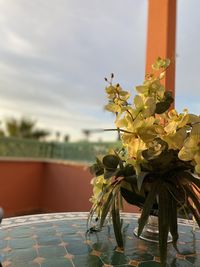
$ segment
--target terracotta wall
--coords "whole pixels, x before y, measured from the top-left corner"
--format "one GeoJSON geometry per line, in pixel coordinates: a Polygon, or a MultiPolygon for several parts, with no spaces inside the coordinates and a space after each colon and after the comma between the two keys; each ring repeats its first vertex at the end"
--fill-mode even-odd
{"type": "MultiPolygon", "coordinates": [[[[45,170],[45,180],[43,192],[43,198],[42,209],[47,212],[64,211],[89,211],[91,207],[91,203],[89,202],[92,192],[92,187],[90,183],[92,177],[88,170],[88,167],[84,165],[77,165],[50,163],[46,163],[45,170]]],[[[130,212],[137,212],[138,208],[128,204],[124,203],[124,207],[125,211],[130,212]]]]}
{"type": "MultiPolygon", "coordinates": [[[[44,212],[80,211],[89,211],[91,206],[89,199],[92,193],[92,188],[90,184],[90,181],[92,177],[89,172],[87,166],[83,165],[78,165],[67,163],[47,162],[37,161],[39,162],[23,161],[5,160],[0,162],[0,168],[1,172],[0,181],[0,206],[2,206],[5,212],[5,217],[28,214],[44,212]]],[[[125,205],[125,211],[139,211],[136,207],[125,205]]]]}
{"type": "Polygon", "coordinates": [[[3,208],[6,216],[10,216],[24,214],[33,213],[40,210],[41,203],[42,189],[42,181],[44,174],[44,164],[36,162],[6,161],[0,161],[0,204],[3,208]]]}
{"type": "Polygon", "coordinates": [[[45,184],[43,192],[43,202],[42,204],[43,210],[52,212],[57,211],[88,211],[92,205],[89,201],[89,197],[91,196],[92,190],[90,183],[92,177],[89,172],[87,166],[81,165],[75,165],[51,163],[46,163],[45,170],[45,184]]]}

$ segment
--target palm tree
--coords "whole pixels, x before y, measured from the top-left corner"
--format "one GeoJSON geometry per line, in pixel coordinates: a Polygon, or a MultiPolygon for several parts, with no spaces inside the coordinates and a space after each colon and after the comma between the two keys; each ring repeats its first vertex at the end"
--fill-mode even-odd
{"type": "Polygon", "coordinates": [[[5,135],[4,131],[1,129],[0,130],[0,137],[4,137],[5,135]]]}
{"type": "Polygon", "coordinates": [[[35,126],[36,122],[32,120],[25,118],[18,120],[14,118],[9,118],[11,119],[6,120],[5,125],[7,136],[11,137],[24,138],[35,139],[39,140],[44,138],[48,136],[49,134],[49,132],[45,130],[35,129],[35,126]]]}
{"type": "MultiPolygon", "coordinates": [[[[5,133],[3,129],[2,128],[1,126],[0,131],[0,137],[4,137],[5,135],[5,133]]],[[[1,121],[0,123],[1,125],[1,121]]]]}

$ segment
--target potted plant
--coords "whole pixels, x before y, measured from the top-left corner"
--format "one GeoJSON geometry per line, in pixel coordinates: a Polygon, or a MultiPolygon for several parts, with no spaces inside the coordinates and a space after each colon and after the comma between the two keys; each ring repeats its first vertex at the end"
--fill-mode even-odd
{"type": "Polygon", "coordinates": [[[161,80],[164,78],[166,71],[170,64],[170,60],[158,58],[152,66],[152,73],[147,75],[143,84],[136,87],[137,95],[134,96],[132,104],[130,101],[130,93],[123,90],[119,84],[114,85],[113,82],[114,75],[112,74],[110,80],[104,78],[109,85],[105,88],[109,102],[104,108],[116,115],[115,124],[116,128],[109,130],[118,131],[122,145],[120,149],[116,150],[110,150],[108,154],[100,158],[96,158],[96,163],[91,166],[91,171],[95,176],[92,181],[93,189],[93,195],[91,198],[92,206],[89,217],[89,222],[96,213],[99,229],[101,229],[108,214],[111,214],[117,244],[119,248],[123,249],[123,237],[121,231],[120,211],[122,206],[122,199],[141,208],[141,215],[138,222],[138,226],[137,235],[140,236],[148,220],[149,216],[154,215],[158,216],[159,245],[161,264],[165,267],[167,255],[167,249],[168,233],[171,233],[174,248],[178,250],[176,245],[178,238],[177,217],[182,216],[188,218],[192,215],[200,227],[200,181],[199,177],[200,171],[200,116],[188,113],[187,109],[180,113],[170,107],[173,101],[172,93],[166,90],[163,85],[161,80]]]}

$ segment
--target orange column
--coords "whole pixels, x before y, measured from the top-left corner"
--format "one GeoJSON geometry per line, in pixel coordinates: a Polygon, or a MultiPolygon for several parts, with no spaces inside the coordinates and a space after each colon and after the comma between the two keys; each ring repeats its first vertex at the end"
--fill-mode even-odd
{"type": "Polygon", "coordinates": [[[166,89],[172,91],[173,95],[175,95],[175,63],[176,51],[175,47],[176,43],[176,0],[149,0],[148,15],[148,23],[147,42],[146,65],[146,73],[152,72],[151,66],[155,61],[158,56],[164,58],[168,58],[171,60],[171,64],[166,74],[164,82],[166,89]]]}

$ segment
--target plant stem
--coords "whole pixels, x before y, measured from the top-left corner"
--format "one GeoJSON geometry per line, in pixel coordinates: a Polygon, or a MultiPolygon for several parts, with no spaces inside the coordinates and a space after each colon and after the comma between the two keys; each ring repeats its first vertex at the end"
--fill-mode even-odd
{"type": "Polygon", "coordinates": [[[125,130],[119,129],[114,129],[116,128],[112,129],[104,129],[101,131],[116,131],[120,132],[118,131],[126,133],[133,134],[133,132],[130,132],[125,130]]]}

